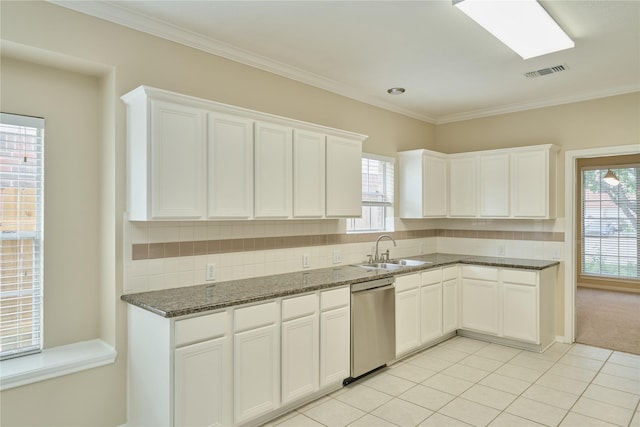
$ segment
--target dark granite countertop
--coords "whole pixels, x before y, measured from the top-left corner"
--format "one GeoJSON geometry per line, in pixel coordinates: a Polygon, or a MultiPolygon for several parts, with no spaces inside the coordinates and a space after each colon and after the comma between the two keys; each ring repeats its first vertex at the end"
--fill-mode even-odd
{"type": "Polygon", "coordinates": [[[428,263],[420,266],[406,267],[392,271],[354,266],[343,266],[237,280],[170,289],[122,295],[121,300],[150,311],[163,317],[170,318],[290,295],[353,284],[386,277],[455,264],[481,265],[521,269],[540,270],[558,265],[558,261],[535,260],[493,257],[485,257],[435,253],[426,255],[405,257],[407,259],[422,260],[428,263]]]}

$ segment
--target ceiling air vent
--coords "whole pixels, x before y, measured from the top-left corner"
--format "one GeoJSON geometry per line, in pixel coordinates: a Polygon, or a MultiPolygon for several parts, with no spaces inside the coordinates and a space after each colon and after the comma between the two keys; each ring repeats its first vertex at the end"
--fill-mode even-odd
{"type": "Polygon", "coordinates": [[[534,78],[543,76],[563,71],[568,70],[568,66],[566,65],[559,65],[551,67],[540,69],[535,71],[527,72],[523,75],[528,78],[534,78]]]}

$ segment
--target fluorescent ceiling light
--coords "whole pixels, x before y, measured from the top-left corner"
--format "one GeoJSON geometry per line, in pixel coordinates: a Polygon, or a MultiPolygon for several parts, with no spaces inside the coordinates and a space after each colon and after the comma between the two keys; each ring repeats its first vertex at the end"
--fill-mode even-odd
{"type": "Polygon", "coordinates": [[[527,59],[574,47],[575,44],[536,0],[453,0],[454,5],[523,58],[527,59]]]}

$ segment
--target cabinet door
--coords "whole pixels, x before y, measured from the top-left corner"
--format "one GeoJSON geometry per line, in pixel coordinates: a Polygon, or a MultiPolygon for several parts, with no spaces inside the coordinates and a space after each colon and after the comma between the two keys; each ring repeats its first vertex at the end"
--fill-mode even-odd
{"type": "Polygon", "coordinates": [[[420,293],[418,288],[406,291],[396,293],[396,355],[397,357],[416,348],[420,345],[420,293]]]}
{"type": "Polygon", "coordinates": [[[282,363],[281,367],[282,375],[282,403],[285,404],[310,394],[318,390],[319,378],[319,331],[317,314],[312,315],[282,323],[282,363]]]}
{"type": "Polygon", "coordinates": [[[292,213],[292,128],[259,122],[256,126],[255,147],[255,218],[290,218],[292,213]]]}
{"type": "Polygon", "coordinates": [[[503,334],[505,337],[528,341],[539,344],[538,333],[538,317],[537,290],[536,286],[507,283],[503,283],[503,334]]]}
{"type": "Polygon", "coordinates": [[[463,278],[462,287],[462,328],[493,334],[498,334],[499,308],[499,291],[498,282],[473,279],[463,278]]]}
{"type": "Polygon", "coordinates": [[[422,200],[423,206],[422,210],[425,217],[443,217],[447,215],[447,163],[446,159],[427,155],[423,156],[423,196],[422,200]]]}
{"type": "Polygon", "coordinates": [[[425,343],[436,339],[442,337],[442,284],[438,283],[424,286],[420,289],[421,303],[421,343],[425,343]]]}
{"type": "Polygon", "coordinates": [[[350,377],[350,308],[349,306],[327,311],[321,313],[320,336],[320,386],[323,387],[337,383],[341,383],[344,379],[350,377]]]}
{"type": "Polygon", "coordinates": [[[328,136],[326,144],[326,217],[362,217],[362,150],[360,141],[328,136]]]}
{"type": "Polygon", "coordinates": [[[238,424],[273,410],[279,406],[280,383],[279,342],[278,330],[275,325],[273,325],[234,334],[234,393],[235,423],[238,424]]]}
{"type": "Polygon", "coordinates": [[[206,172],[206,150],[203,111],[197,109],[160,101],[151,100],[151,219],[204,219],[206,172]]]}
{"type": "Polygon", "coordinates": [[[509,154],[503,153],[491,155],[483,154],[479,156],[479,186],[480,216],[489,217],[508,217],[510,213],[510,171],[509,154]]]}
{"type": "Polygon", "coordinates": [[[474,217],[477,213],[477,157],[471,157],[449,158],[449,167],[450,203],[449,214],[453,217],[474,217]]]}
{"type": "Polygon", "coordinates": [[[253,121],[231,116],[209,113],[208,126],[208,165],[209,169],[208,182],[208,218],[251,218],[253,214],[253,121]]]}
{"type": "Polygon", "coordinates": [[[547,163],[548,155],[548,150],[513,152],[512,157],[513,197],[514,198],[513,209],[513,217],[537,218],[549,216],[549,172],[547,163]]]}
{"type": "Polygon", "coordinates": [[[231,420],[227,411],[230,406],[229,395],[230,390],[226,389],[230,367],[230,362],[227,356],[228,337],[224,337],[175,349],[175,362],[174,379],[175,383],[174,402],[175,407],[174,422],[175,427],[188,426],[219,426],[228,425],[231,420]]]}
{"type": "Polygon", "coordinates": [[[306,131],[294,130],[293,151],[293,217],[322,218],[325,213],[325,135],[306,131]]]}
{"type": "Polygon", "coordinates": [[[443,334],[452,332],[458,329],[459,325],[458,321],[459,317],[459,291],[458,278],[448,280],[443,281],[443,334]]]}

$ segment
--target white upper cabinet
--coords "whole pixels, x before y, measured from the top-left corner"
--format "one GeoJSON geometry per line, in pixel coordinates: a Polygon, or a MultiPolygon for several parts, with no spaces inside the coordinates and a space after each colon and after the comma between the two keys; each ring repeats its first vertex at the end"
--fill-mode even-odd
{"type": "Polygon", "coordinates": [[[447,155],[427,150],[412,150],[399,153],[399,210],[401,218],[446,217],[448,212],[447,199],[448,182],[447,171],[447,155]]]}
{"type": "Polygon", "coordinates": [[[227,218],[240,219],[252,218],[253,212],[253,145],[254,137],[252,120],[228,115],[209,113],[208,118],[208,217],[212,219],[223,219],[227,218]]]}
{"type": "Polygon", "coordinates": [[[398,153],[400,174],[399,183],[400,218],[444,217],[522,218],[545,219],[556,218],[556,167],[558,147],[551,145],[532,146],[454,154],[449,155],[426,150],[414,150],[398,153]]]}
{"type": "Polygon", "coordinates": [[[317,133],[295,129],[293,135],[293,216],[297,218],[322,218],[325,214],[325,135],[317,133]]]}
{"type": "Polygon", "coordinates": [[[360,217],[362,213],[362,142],[359,140],[328,136],[326,143],[326,217],[360,217]]]}
{"type": "Polygon", "coordinates": [[[479,156],[479,191],[480,211],[479,213],[481,217],[508,217],[510,213],[510,159],[507,151],[494,154],[485,154],[479,156]]]}
{"type": "Polygon", "coordinates": [[[475,154],[470,155],[465,154],[463,155],[454,155],[449,157],[449,181],[450,199],[449,212],[451,217],[475,217],[477,214],[477,200],[478,189],[477,185],[478,181],[477,171],[478,160],[475,154]]]}
{"type": "Polygon", "coordinates": [[[141,220],[202,219],[205,215],[206,157],[205,122],[202,110],[169,102],[136,97],[132,97],[130,107],[127,112],[129,126],[127,130],[129,141],[136,141],[129,144],[127,155],[129,161],[127,173],[129,181],[128,202],[129,216],[131,220],[141,220]]]}
{"type": "Polygon", "coordinates": [[[517,218],[555,218],[556,214],[556,165],[558,148],[552,145],[524,148],[512,152],[512,178],[513,216],[517,218]]]}
{"type": "Polygon", "coordinates": [[[277,219],[291,218],[361,217],[361,158],[362,142],[366,136],[148,87],[141,86],[121,97],[127,106],[127,179],[129,219],[138,221],[161,220],[277,219]]]}
{"type": "Polygon", "coordinates": [[[255,126],[255,144],[254,148],[255,162],[255,218],[288,218],[292,216],[292,138],[293,130],[288,127],[261,122],[257,122],[255,126]]]}

